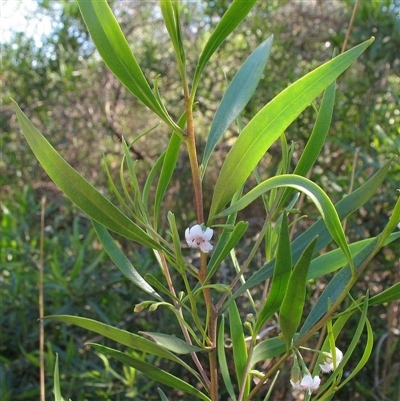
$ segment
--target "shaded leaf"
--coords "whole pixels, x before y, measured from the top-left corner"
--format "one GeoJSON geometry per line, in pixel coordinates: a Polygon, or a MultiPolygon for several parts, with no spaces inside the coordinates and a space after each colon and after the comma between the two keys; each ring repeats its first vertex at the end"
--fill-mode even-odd
{"type": "Polygon", "coordinates": [[[98,351],[104,355],[111,356],[125,364],[139,370],[147,376],[156,381],[177,390],[183,391],[184,393],[193,395],[202,400],[210,401],[210,398],[200,391],[185,381],[153,365],[147,363],[139,359],[114,349],[97,344],[88,343],[98,351]]]}
{"type": "Polygon", "coordinates": [[[286,341],[287,349],[291,348],[291,342],[296,332],[302,317],[304,305],[306,298],[306,290],[307,274],[316,242],[315,238],[306,248],[296,264],[293,270],[288,283],[286,292],[280,308],[279,323],[284,337],[286,341]]]}
{"type": "Polygon", "coordinates": [[[227,89],[215,114],[206,143],[202,164],[204,173],[210,157],[215,147],[225,132],[247,104],[254,92],[259,82],[269,57],[273,41],[273,36],[271,36],[259,46],[258,46],[242,65],[232,80],[227,89]]]}
{"type": "Polygon", "coordinates": [[[193,352],[200,352],[204,350],[196,346],[190,344],[174,336],[162,333],[148,332],[139,332],[139,333],[149,337],[156,343],[162,347],[172,352],[179,354],[187,354],[193,352]]]}
{"type": "Polygon", "coordinates": [[[257,333],[271,316],[279,310],[286,293],[288,284],[292,269],[292,256],[289,233],[287,218],[287,213],[283,212],[278,244],[275,267],[270,289],[266,301],[257,317],[256,324],[254,330],[257,333]]]}
{"type": "Polygon", "coordinates": [[[106,228],[100,224],[95,221],[92,221],[95,230],[99,238],[107,253],[114,262],[119,269],[123,272],[125,276],[141,289],[161,302],[163,300],[160,296],[144,279],[137,271],[128,259],[115,242],[114,240],[108,232],[106,228]]]}

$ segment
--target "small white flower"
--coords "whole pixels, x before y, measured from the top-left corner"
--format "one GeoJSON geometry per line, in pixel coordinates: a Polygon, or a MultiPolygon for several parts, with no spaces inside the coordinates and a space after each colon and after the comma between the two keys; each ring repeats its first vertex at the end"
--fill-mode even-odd
{"type": "Polygon", "coordinates": [[[209,242],[213,235],[213,230],[206,227],[204,231],[201,226],[202,225],[197,224],[192,227],[185,230],[185,235],[186,241],[189,247],[195,248],[199,248],[202,252],[207,253],[213,249],[213,247],[209,242]]]}
{"type": "Polygon", "coordinates": [[[312,391],[313,391],[318,389],[320,384],[320,380],[319,376],[314,376],[314,378],[313,379],[311,375],[307,374],[300,380],[294,383],[291,379],[290,381],[292,385],[295,390],[299,390],[308,391],[311,395],[312,391]]]}
{"type": "MultiPolygon", "coordinates": [[[[333,359],[332,354],[327,352],[324,352],[325,357],[324,359],[325,363],[319,365],[323,373],[328,373],[334,370],[333,359]]],[[[343,354],[339,349],[335,347],[336,361],[336,367],[339,365],[343,358],[343,354]]]]}

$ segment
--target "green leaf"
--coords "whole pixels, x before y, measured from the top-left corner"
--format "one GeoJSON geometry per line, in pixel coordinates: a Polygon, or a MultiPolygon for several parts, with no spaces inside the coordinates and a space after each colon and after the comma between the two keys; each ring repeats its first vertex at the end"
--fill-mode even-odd
{"type": "Polygon", "coordinates": [[[197,397],[198,398],[205,401],[212,401],[206,395],[185,381],[155,366],[129,355],[114,349],[97,344],[89,343],[89,344],[102,354],[107,356],[111,356],[125,364],[139,370],[147,376],[156,381],[172,388],[197,397]]]}
{"type": "Polygon", "coordinates": [[[238,201],[219,214],[215,216],[216,218],[225,216],[243,209],[266,192],[272,189],[280,187],[291,187],[306,194],[314,203],[318,209],[330,234],[345,254],[350,265],[352,265],[352,260],[346,239],[339,217],[335,208],[329,198],[325,193],[318,185],[304,177],[299,176],[292,174],[283,174],[266,180],[257,186],[245,195],[238,201]]]}
{"type": "Polygon", "coordinates": [[[303,313],[303,309],[306,297],[306,290],[307,274],[317,239],[315,238],[307,247],[299,259],[292,272],[288,283],[286,293],[281,305],[279,317],[279,323],[284,337],[286,341],[287,349],[290,349],[292,340],[298,327],[303,313]]]}
{"type": "Polygon", "coordinates": [[[96,47],[105,63],[118,79],[126,86],[128,90],[165,122],[180,133],[181,131],[171,119],[164,107],[157,99],[150,87],[123,33],[106,0],[78,0],[78,4],[82,15],[89,32],[96,47]]]}
{"type": "MultiPolygon", "coordinates": [[[[390,160],[380,169],[365,183],[336,204],[335,207],[340,219],[344,219],[367,202],[373,195],[382,183],[387,175],[392,160],[390,160]]],[[[331,242],[332,239],[322,219],[315,223],[301,235],[292,242],[292,255],[294,263],[296,262],[307,245],[314,238],[318,236],[318,240],[314,252],[318,252],[331,242]]],[[[259,284],[272,277],[275,263],[275,259],[273,259],[252,275],[228,300],[225,306],[252,287],[259,284]]]]}
{"type": "Polygon", "coordinates": [[[399,282],[371,298],[369,303],[371,306],[374,305],[386,303],[394,301],[400,300],[400,282],[399,282]]]}
{"type": "Polygon", "coordinates": [[[181,30],[179,16],[179,6],[177,1],[165,0],[161,0],[160,5],[164,21],[168,32],[172,42],[173,46],[178,62],[179,67],[181,74],[184,74],[184,67],[186,58],[183,46],[181,30]]]}
{"type": "Polygon", "coordinates": [[[234,391],[232,382],[230,377],[228,364],[227,362],[225,350],[225,319],[223,314],[222,319],[219,326],[217,346],[217,351],[218,357],[219,367],[223,381],[224,381],[225,387],[229,394],[232,401],[236,401],[237,399],[234,391]]]}
{"type": "Polygon", "coordinates": [[[323,147],[328,133],[332,118],[335,99],[336,82],[334,80],[327,88],[324,94],[315,124],[313,130],[296,167],[295,166],[294,174],[305,176],[311,169],[318,157],[323,147]]]}
{"type": "MultiPolygon", "coordinates": [[[[340,269],[341,268],[346,265],[346,258],[341,249],[336,249],[326,253],[319,256],[312,261],[310,266],[308,275],[307,279],[317,278],[340,269]]],[[[357,242],[349,245],[350,252],[352,256],[352,259],[356,255],[376,238],[375,237],[362,240],[357,242]]],[[[386,245],[400,238],[400,232],[395,232],[397,233],[392,233],[386,241],[384,245],[386,245]]]]}
{"type": "Polygon", "coordinates": [[[253,94],[259,82],[269,57],[271,50],[274,36],[270,36],[267,40],[257,47],[240,68],[229,85],[225,93],[214,117],[206,144],[202,164],[204,173],[210,157],[216,145],[222,136],[232,123],[245,107],[253,94]]]}
{"type": "Polygon", "coordinates": [[[54,396],[55,401],[64,401],[64,400],[61,394],[60,385],[59,366],[59,364],[58,353],[56,353],[55,363],[54,370],[54,384],[53,388],[54,396]]]}
{"type": "Polygon", "coordinates": [[[123,236],[141,244],[156,249],[160,250],[161,246],[139,227],[126,216],[62,158],[59,154],[36,128],[14,102],[13,106],[18,118],[21,130],[33,152],[45,171],[60,189],[65,193],[67,197],[94,220],[111,230],[123,236]]]}
{"type": "MultiPolygon", "coordinates": [[[[295,341],[299,341],[326,313],[330,305],[336,302],[343,295],[346,290],[346,288],[352,278],[351,268],[347,265],[339,271],[328,284],[318,299],[301,329],[298,337],[295,341]]],[[[358,269],[367,260],[376,253],[376,245],[378,242],[378,237],[377,237],[365,247],[355,256],[354,261],[355,268],[358,269]]]]}
{"type": "Polygon", "coordinates": [[[181,365],[190,372],[201,382],[200,375],[181,359],[169,351],[150,340],[137,335],[94,320],[76,316],[60,315],[46,316],[45,319],[51,319],[75,325],[97,333],[105,337],[115,341],[120,344],[143,352],[170,360],[181,365]]]}
{"type": "Polygon", "coordinates": [[[256,0],[234,0],[230,7],[223,16],[221,20],[207,42],[199,58],[198,64],[197,64],[193,80],[192,91],[192,97],[194,95],[200,80],[203,69],[211,57],[221,44],[248,14],[256,2],[256,0]]]}
{"type": "Polygon", "coordinates": [[[161,401],[169,401],[164,392],[159,388],[157,388],[158,391],[160,395],[161,399],[161,401]]]}
{"type": "Polygon", "coordinates": [[[244,183],[262,157],[269,148],[282,133],[308,105],[314,99],[344,71],[348,68],[353,61],[375,40],[371,39],[338,56],[309,73],[288,87],[267,104],[247,125],[240,134],[228,155],[221,169],[216,185],[211,206],[209,220],[213,219],[218,212],[227,204],[234,194],[244,183]]]}
{"type": "Polygon", "coordinates": [[[266,321],[275,313],[279,310],[286,293],[292,267],[292,256],[287,218],[287,214],[286,212],[282,215],[282,219],[278,244],[275,267],[270,290],[267,297],[266,301],[257,317],[257,319],[254,330],[257,334],[258,333],[266,321]]]}
{"type": "Polygon", "coordinates": [[[224,229],[222,234],[214,251],[208,265],[208,273],[204,283],[207,283],[215,273],[223,260],[229,253],[237,244],[243,236],[246,231],[248,227],[248,223],[241,221],[234,228],[231,233],[228,229],[224,229]]]}
{"type": "Polygon", "coordinates": [[[204,350],[196,346],[190,344],[174,336],[166,334],[161,333],[149,332],[144,332],[139,332],[139,333],[149,337],[156,343],[162,347],[172,352],[179,354],[186,354],[194,352],[200,352],[204,351],[204,350]]]}
{"type": "MultiPolygon", "coordinates": [[[[317,301],[302,328],[299,335],[298,340],[299,340],[310,330],[312,326],[318,322],[321,317],[325,314],[329,305],[344,297],[348,290],[347,287],[354,276],[353,275],[354,270],[347,265],[346,265],[334,277],[327,286],[317,301]]],[[[376,237],[354,257],[354,268],[357,274],[360,274],[359,270],[364,269],[368,263],[380,250],[384,245],[389,236],[391,231],[395,228],[398,223],[400,214],[400,198],[396,203],[393,212],[389,221],[380,235],[376,237]]]]}
{"type": "MultiPolygon", "coordinates": [[[[154,208],[155,222],[158,222],[158,216],[160,208],[161,203],[170,182],[178,160],[180,148],[182,140],[179,134],[173,133],[171,137],[167,148],[165,154],[163,161],[162,167],[159,180],[157,185],[154,203],[154,208]]],[[[181,116],[178,122],[178,127],[183,127],[186,123],[186,113],[181,116]]]]}
{"type": "Polygon", "coordinates": [[[278,356],[284,354],[286,350],[286,346],[285,342],[278,337],[269,338],[259,343],[255,346],[251,357],[251,361],[250,366],[253,367],[257,363],[263,361],[267,361],[267,360],[278,356]]]}
{"type": "Polygon", "coordinates": [[[153,297],[160,301],[164,301],[163,300],[158,293],[151,287],[137,271],[128,259],[115,242],[114,240],[108,232],[106,228],[100,224],[95,221],[92,221],[95,230],[103,246],[107,253],[119,269],[123,272],[126,277],[130,280],[138,287],[153,297]]]}
{"type": "MultiPolygon", "coordinates": [[[[229,307],[229,315],[230,335],[232,343],[233,354],[234,364],[238,383],[239,387],[243,385],[243,377],[245,373],[245,369],[247,361],[247,349],[244,335],[242,322],[240,316],[239,311],[235,302],[232,302],[229,307]]],[[[248,377],[245,382],[244,398],[249,394],[250,386],[250,382],[248,377]]]]}

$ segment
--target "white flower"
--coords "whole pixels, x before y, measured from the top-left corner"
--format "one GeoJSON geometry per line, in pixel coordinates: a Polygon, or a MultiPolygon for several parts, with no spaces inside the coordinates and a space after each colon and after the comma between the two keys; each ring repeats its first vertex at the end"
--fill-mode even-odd
{"type": "Polygon", "coordinates": [[[213,249],[213,247],[209,242],[213,235],[213,230],[206,227],[204,231],[201,226],[202,225],[197,224],[190,228],[185,229],[185,235],[186,241],[189,247],[195,248],[199,248],[202,252],[207,253],[213,249]]]}
{"type": "Polygon", "coordinates": [[[311,375],[307,374],[300,380],[302,381],[293,382],[291,379],[290,381],[292,385],[295,390],[303,390],[308,391],[311,395],[312,391],[313,391],[318,389],[320,384],[320,380],[319,376],[314,376],[314,378],[313,379],[311,375]]]}
{"type": "MultiPolygon", "coordinates": [[[[323,373],[328,373],[334,370],[333,358],[331,353],[325,352],[324,353],[325,357],[324,359],[325,363],[319,365],[323,373]]],[[[343,358],[343,354],[339,349],[335,347],[336,361],[336,367],[339,365],[343,358]]]]}

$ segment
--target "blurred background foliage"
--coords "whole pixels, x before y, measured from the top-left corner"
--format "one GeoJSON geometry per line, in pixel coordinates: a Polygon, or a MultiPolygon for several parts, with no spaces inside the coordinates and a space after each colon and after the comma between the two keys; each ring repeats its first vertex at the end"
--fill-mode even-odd
{"type": "MultiPolygon", "coordinates": [[[[11,39],[2,43],[1,62],[1,147],[0,172],[1,194],[1,245],[0,274],[1,286],[0,399],[5,400],[38,400],[38,271],[40,228],[40,200],[44,194],[47,200],[45,214],[45,314],[71,314],[89,317],[136,332],[140,330],[155,331],[158,325],[174,327],[172,316],[156,311],[149,315],[133,314],[134,305],[143,299],[105,255],[95,237],[89,221],[65,199],[40,168],[19,131],[9,98],[15,99],[27,115],[65,158],[91,182],[108,194],[110,187],[103,167],[106,162],[112,175],[117,174],[122,153],[120,140],[123,135],[128,142],[147,130],[153,131],[137,142],[131,150],[143,178],[167,143],[171,132],[132,97],[107,69],[96,52],[83,23],[76,3],[65,0],[38,0],[36,11],[27,18],[27,25],[38,24],[45,18],[52,20],[51,34],[39,38],[23,34],[24,27],[17,27],[11,39]]],[[[365,181],[390,157],[400,153],[400,2],[396,0],[360,1],[348,48],[375,35],[375,42],[350,69],[339,78],[335,111],[328,140],[310,178],[322,186],[335,202],[365,181]]],[[[245,123],[265,104],[287,86],[340,51],[352,12],[354,0],[269,0],[259,2],[248,17],[221,47],[207,67],[197,98],[196,121],[200,156],[215,111],[227,85],[250,52],[271,34],[275,37],[273,51],[258,89],[242,115],[245,123]]],[[[59,353],[63,395],[74,400],[145,400],[158,399],[140,374],[96,355],[84,342],[92,341],[91,333],[49,321],[45,323],[46,346],[47,399],[51,399],[52,375],[55,352],[59,353]]],[[[149,82],[160,74],[159,87],[171,114],[178,119],[184,107],[172,50],[157,2],[112,0],[110,4],[149,82]]],[[[400,352],[397,347],[399,338],[399,303],[378,307],[370,317],[375,331],[376,353],[367,366],[335,399],[370,400],[393,400],[399,397],[400,352]]],[[[182,25],[186,42],[189,75],[194,72],[197,57],[208,36],[230,4],[227,0],[183,2],[182,25]]],[[[395,199],[400,177],[400,164],[396,160],[384,185],[371,201],[347,221],[347,233],[351,241],[376,235],[382,230],[395,199]]],[[[352,291],[363,294],[368,288],[373,295],[399,280],[399,246],[395,244],[384,250],[371,265],[363,281],[352,291]]],[[[175,212],[182,230],[194,220],[189,170],[183,151],[164,208],[175,212]]],[[[316,114],[311,105],[286,131],[287,140],[294,148],[292,166],[296,164],[313,126],[316,114]]],[[[212,187],[226,153],[239,132],[233,125],[213,155],[205,181],[205,194],[211,198],[212,187]]],[[[147,250],[120,241],[139,273],[150,272],[162,279],[152,256],[147,250]]],[[[276,143],[262,161],[258,171],[262,177],[273,176],[280,160],[280,146],[276,143]]],[[[275,390],[274,400],[292,400],[287,375],[283,374],[275,390]]],[[[262,210],[254,206],[242,217],[250,221],[254,233],[262,219],[262,210]]],[[[321,280],[311,283],[310,296],[321,291],[325,283],[321,280]]],[[[304,211],[314,218],[316,211],[305,204],[304,211]]],[[[347,340],[344,332],[338,343],[345,349],[347,340]]],[[[298,227],[299,232],[311,221],[305,220],[298,227]]]]}

